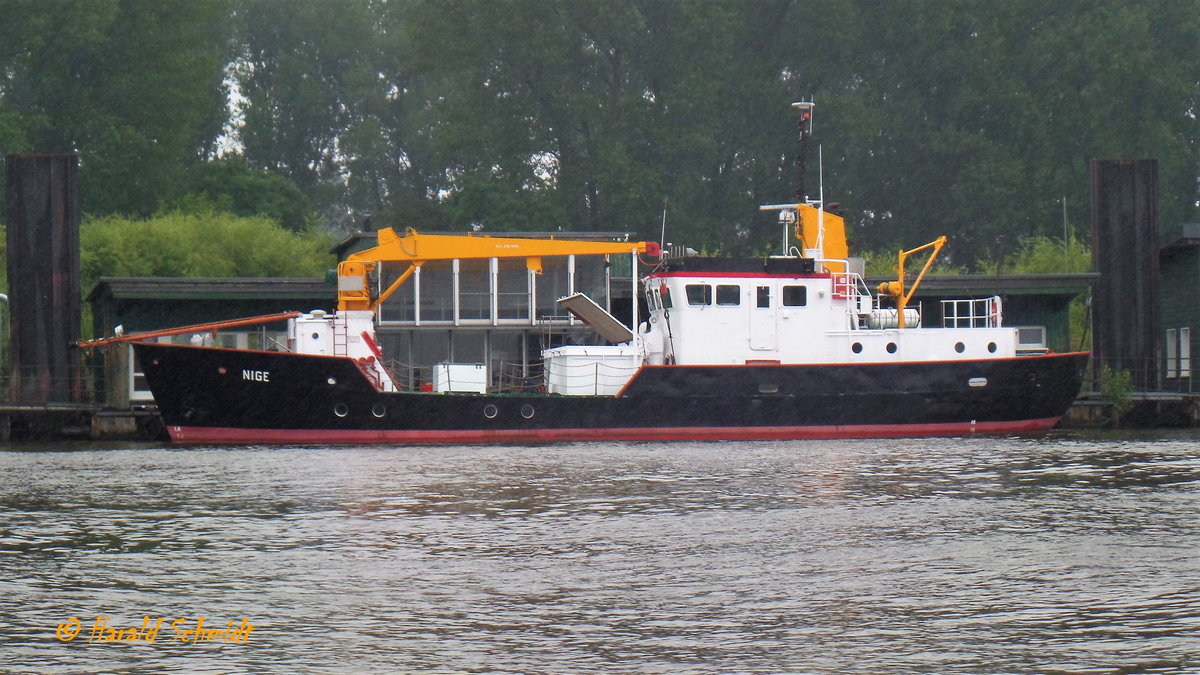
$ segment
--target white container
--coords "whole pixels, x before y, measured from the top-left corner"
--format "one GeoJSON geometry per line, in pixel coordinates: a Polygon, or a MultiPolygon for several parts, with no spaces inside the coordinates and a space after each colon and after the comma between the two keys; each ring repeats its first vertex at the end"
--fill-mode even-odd
{"type": "Polygon", "coordinates": [[[483,364],[465,364],[437,363],[434,368],[435,376],[434,391],[439,393],[456,392],[486,393],[488,382],[487,367],[483,364]]]}
{"type": "Polygon", "coordinates": [[[570,395],[615,395],[620,392],[642,365],[639,349],[630,344],[606,346],[563,346],[545,350],[543,354],[545,360],[547,393],[570,395]]]}
{"type": "Polygon", "coordinates": [[[335,355],[333,338],[332,319],[324,312],[316,309],[312,312],[289,320],[289,334],[292,340],[291,349],[297,353],[306,354],[335,355]]]}

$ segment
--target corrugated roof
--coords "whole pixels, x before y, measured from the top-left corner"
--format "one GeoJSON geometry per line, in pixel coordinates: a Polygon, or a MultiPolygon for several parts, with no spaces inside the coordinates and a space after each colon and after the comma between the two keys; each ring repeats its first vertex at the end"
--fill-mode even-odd
{"type": "Polygon", "coordinates": [[[336,298],[336,288],[319,277],[296,277],[276,278],[254,277],[201,278],[165,277],[101,277],[88,292],[85,300],[92,301],[105,294],[117,299],[151,298],[156,299],[218,299],[223,300],[336,298]]]}

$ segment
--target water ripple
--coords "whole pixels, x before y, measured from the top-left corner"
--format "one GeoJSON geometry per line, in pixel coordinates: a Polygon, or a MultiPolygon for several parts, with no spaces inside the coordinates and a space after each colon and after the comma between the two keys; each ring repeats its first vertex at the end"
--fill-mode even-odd
{"type": "Polygon", "coordinates": [[[1195,437],[1135,439],[1062,435],[1043,438],[680,444],[583,444],[547,447],[94,449],[70,453],[35,450],[0,452],[0,622],[6,637],[0,670],[45,672],[132,670],[215,672],[242,670],[486,672],[915,672],[1182,673],[1200,669],[1200,466],[1195,437]],[[164,632],[156,644],[90,645],[56,640],[55,627],[74,616],[88,629],[99,615],[125,627],[149,616],[224,624],[246,617],[257,625],[249,644],[186,645],[164,632]]]}

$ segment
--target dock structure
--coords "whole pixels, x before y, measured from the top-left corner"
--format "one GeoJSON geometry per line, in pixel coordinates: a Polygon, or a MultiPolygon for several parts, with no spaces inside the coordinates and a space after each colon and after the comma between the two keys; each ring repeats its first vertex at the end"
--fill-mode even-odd
{"type": "Polygon", "coordinates": [[[9,399],[25,404],[83,401],[83,385],[79,353],[70,346],[80,333],[81,318],[79,233],[80,217],[79,158],[75,155],[10,155],[6,157],[5,212],[7,248],[8,310],[9,399]]]}
{"type": "Polygon", "coordinates": [[[80,441],[152,441],[164,439],[162,424],[157,411],[149,408],[143,409],[116,410],[104,405],[83,403],[47,403],[43,404],[0,404],[0,442],[23,441],[39,442],[80,441]]]}

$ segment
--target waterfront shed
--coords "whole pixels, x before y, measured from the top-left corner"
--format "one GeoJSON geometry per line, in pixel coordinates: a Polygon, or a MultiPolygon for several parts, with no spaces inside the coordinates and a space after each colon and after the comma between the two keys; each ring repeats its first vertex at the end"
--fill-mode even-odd
{"type": "Polygon", "coordinates": [[[1162,388],[1169,391],[1194,392],[1191,357],[1200,342],[1200,223],[1185,223],[1167,233],[1160,251],[1161,301],[1160,317],[1163,328],[1163,369],[1162,388]]]}
{"type": "MultiPolygon", "coordinates": [[[[188,278],[166,277],[102,277],[88,292],[85,299],[91,306],[93,335],[99,337],[113,335],[119,325],[124,334],[291,311],[330,310],[336,308],[336,288],[320,278],[188,278]]],[[[140,372],[127,343],[105,347],[103,357],[93,355],[94,385],[100,398],[113,407],[122,409],[152,400],[140,378],[140,372]]],[[[219,338],[231,347],[270,349],[279,335],[286,332],[286,326],[280,323],[248,327],[242,331],[224,331],[219,338]]],[[[161,339],[189,340],[192,336],[182,335],[161,339]]]]}

